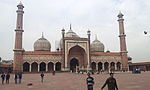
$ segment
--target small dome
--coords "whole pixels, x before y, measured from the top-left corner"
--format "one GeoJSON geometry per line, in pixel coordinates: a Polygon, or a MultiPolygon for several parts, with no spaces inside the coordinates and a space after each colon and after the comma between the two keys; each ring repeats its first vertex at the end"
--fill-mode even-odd
{"type": "Polygon", "coordinates": [[[96,39],[92,42],[91,47],[91,51],[104,52],[104,47],[103,43],[101,43],[98,39],[97,41],[97,36],[96,39]]]}
{"type": "Polygon", "coordinates": [[[119,11],[118,18],[123,18],[124,15],[120,12],[119,11]]]}
{"type": "Polygon", "coordinates": [[[21,1],[17,6],[19,9],[23,9],[24,7],[21,1]]]}
{"type": "Polygon", "coordinates": [[[34,51],[50,51],[51,49],[51,44],[50,43],[47,39],[46,40],[42,34],[42,37],[37,40],[34,44],[34,51]]]}

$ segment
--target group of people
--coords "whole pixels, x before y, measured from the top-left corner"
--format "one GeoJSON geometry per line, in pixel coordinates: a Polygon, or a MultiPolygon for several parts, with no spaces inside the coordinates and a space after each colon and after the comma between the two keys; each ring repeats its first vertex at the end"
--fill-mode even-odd
{"type": "Polygon", "coordinates": [[[10,75],[11,74],[7,73],[8,74],[2,73],[1,77],[2,79],[2,83],[3,85],[6,78],[6,84],[9,84],[10,75]]]}
{"type": "MultiPolygon", "coordinates": [[[[110,73],[110,77],[108,78],[107,79],[104,84],[101,88],[101,90],[103,90],[103,88],[107,85],[108,86],[108,90],[118,90],[116,79],[113,77],[115,75],[112,73],[110,73]]],[[[86,80],[87,84],[87,89],[89,90],[93,90],[94,83],[94,79],[95,78],[91,77],[90,73],[87,73],[88,76],[86,80]]],[[[6,84],[9,84],[10,75],[11,74],[7,73],[8,74],[2,73],[1,77],[2,79],[2,83],[3,85],[6,78],[6,84]]],[[[15,73],[14,77],[16,85],[17,83],[21,83],[22,75],[22,73],[15,73]]],[[[41,77],[41,81],[43,84],[44,75],[43,71],[40,75],[41,77]]],[[[55,72],[53,72],[53,75],[55,75],[55,72]]]]}
{"type": "MultiPolygon", "coordinates": [[[[115,74],[111,73],[110,72],[110,77],[108,78],[107,79],[104,84],[101,88],[101,90],[103,90],[103,88],[107,85],[108,86],[108,90],[118,90],[118,88],[116,80],[113,76],[115,74]]],[[[90,73],[87,74],[88,76],[86,80],[87,82],[87,89],[89,90],[93,90],[94,82],[94,78],[90,76],[90,73]]]]}
{"type": "MultiPolygon", "coordinates": [[[[5,80],[6,80],[6,84],[9,84],[10,76],[10,74],[8,73],[4,74],[6,73],[2,73],[1,75],[2,83],[3,85],[5,80]]],[[[15,83],[16,84],[21,83],[22,75],[22,73],[15,73],[14,77],[15,83]]]]}
{"type": "Polygon", "coordinates": [[[19,73],[15,73],[14,80],[15,78],[15,84],[19,84],[18,83],[20,84],[22,79],[22,73],[21,72],[19,73]]]}

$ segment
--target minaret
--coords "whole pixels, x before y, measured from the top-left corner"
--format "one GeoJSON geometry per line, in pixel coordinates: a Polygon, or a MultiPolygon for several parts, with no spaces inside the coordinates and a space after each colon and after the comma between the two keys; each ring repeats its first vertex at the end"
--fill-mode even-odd
{"type": "Polygon", "coordinates": [[[23,70],[23,65],[22,67],[23,61],[23,51],[24,51],[22,47],[22,41],[23,27],[23,13],[24,13],[23,9],[24,7],[22,3],[21,2],[17,5],[18,9],[17,12],[16,10],[17,14],[16,28],[15,31],[16,33],[15,40],[14,55],[14,59],[13,68],[14,72],[22,72],[23,70]]]}
{"type": "Polygon", "coordinates": [[[88,39],[88,48],[89,46],[87,57],[88,62],[87,65],[87,70],[90,70],[91,68],[91,60],[90,51],[91,53],[90,46],[91,48],[90,41],[91,31],[89,30],[87,31],[88,39]]]}
{"type": "Polygon", "coordinates": [[[123,21],[124,21],[123,17],[124,15],[120,12],[118,15],[119,28],[119,32],[120,44],[120,50],[122,57],[122,69],[126,71],[127,69],[128,71],[128,61],[127,52],[128,54],[126,47],[126,41],[125,37],[126,37],[124,29],[124,25],[123,21]]]}
{"type": "Polygon", "coordinates": [[[65,72],[65,38],[64,40],[65,36],[65,29],[63,27],[62,32],[62,43],[63,47],[62,45],[61,49],[63,56],[63,69],[65,72]]]}

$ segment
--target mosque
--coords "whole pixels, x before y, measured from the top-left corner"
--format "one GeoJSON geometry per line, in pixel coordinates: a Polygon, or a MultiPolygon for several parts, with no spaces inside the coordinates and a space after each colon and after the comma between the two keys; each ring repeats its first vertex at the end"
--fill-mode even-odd
{"type": "Polygon", "coordinates": [[[114,52],[106,51],[105,53],[105,47],[103,43],[101,42],[96,38],[95,39],[92,43],[90,38],[91,34],[89,30],[87,32],[87,37],[83,38],[79,36],[72,30],[71,26],[70,25],[70,30],[66,33],[64,29],[61,30],[61,34],[62,34],[59,47],[57,51],[51,51],[51,43],[43,36],[36,41],[35,40],[34,47],[34,51],[27,51],[23,49],[22,45],[23,41],[22,38],[24,30],[23,29],[23,16],[24,12],[23,9],[24,7],[22,3],[17,4],[17,17],[15,33],[15,38],[14,57],[13,68],[14,72],[38,72],[43,71],[41,72],[60,71],[73,71],[73,72],[77,70],[91,70],[98,71],[102,70],[106,71],[110,70],[123,71],[121,70],[127,71],[128,69],[128,58],[126,46],[126,41],[125,37],[126,37],[124,30],[124,21],[122,12],[118,14],[119,30],[120,47],[120,51],[118,52],[114,52]]]}

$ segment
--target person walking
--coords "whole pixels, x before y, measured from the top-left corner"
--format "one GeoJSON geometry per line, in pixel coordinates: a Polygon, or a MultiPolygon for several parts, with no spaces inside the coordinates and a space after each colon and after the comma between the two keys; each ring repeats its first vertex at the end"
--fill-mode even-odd
{"type": "Polygon", "coordinates": [[[15,84],[19,83],[17,82],[18,78],[18,73],[15,73],[14,77],[15,83],[15,84]]]}
{"type": "Polygon", "coordinates": [[[6,84],[9,84],[10,74],[8,72],[6,75],[6,84]]]}
{"type": "Polygon", "coordinates": [[[55,75],[55,70],[53,70],[52,75],[55,75]]]}
{"type": "Polygon", "coordinates": [[[94,78],[90,76],[90,73],[87,73],[88,76],[86,80],[87,84],[87,89],[89,90],[93,90],[94,80],[94,78]]]}
{"type": "Polygon", "coordinates": [[[19,83],[21,83],[22,78],[22,74],[21,71],[18,75],[19,79],[19,83]]]}
{"type": "Polygon", "coordinates": [[[2,73],[1,77],[2,79],[2,84],[4,84],[5,77],[5,73],[2,73]]]}
{"type": "Polygon", "coordinates": [[[44,75],[43,71],[40,76],[41,76],[41,81],[43,84],[44,75]]]}
{"type": "Polygon", "coordinates": [[[103,89],[107,84],[108,86],[108,90],[114,90],[118,90],[118,88],[116,80],[113,76],[115,74],[111,73],[110,72],[110,77],[108,78],[107,79],[101,89],[102,90],[103,90],[103,89]],[[116,88],[117,89],[115,89],[115,88],[116,88]]]}

